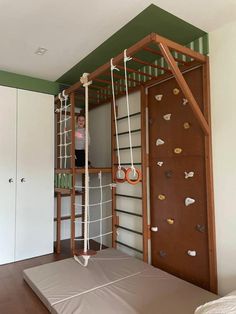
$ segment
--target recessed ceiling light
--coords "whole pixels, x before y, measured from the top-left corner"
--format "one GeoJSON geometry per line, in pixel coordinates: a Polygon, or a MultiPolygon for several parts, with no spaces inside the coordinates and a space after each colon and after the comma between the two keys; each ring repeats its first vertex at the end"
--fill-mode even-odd
{"type": "Polygon", "coordinates": [[[38,49],[37,47],[37,51],[36,49],[35,54],[40,55],[40,56],[45,54],[48,50],[47,49],[43,47],[39,47],[38,49]]]}

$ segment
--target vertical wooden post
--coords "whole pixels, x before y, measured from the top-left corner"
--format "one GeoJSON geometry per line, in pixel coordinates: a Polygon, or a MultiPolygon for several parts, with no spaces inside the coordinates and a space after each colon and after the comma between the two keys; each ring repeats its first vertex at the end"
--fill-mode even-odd
{"type": "MultiPolygon", "coordinates": [[[[56,242],[57,240],[56,247],[56,252],[59,254],[61,251],[61,193],[57,192],[56,191],[57,207],[57,231],[56,242]]],[[[57,168],[61,167],[60,166],[60,159],[58,158],[60,150],[59,146],[58,145],[60,144],[60,140],[59,129],[60,131],[59,123],[60,117],[58,112],[56,110],[55,129],[55,148],[56,146],[55,153],[55,159],[56,157],[55,163],[57,168]]],[[[55,106],[55,109],[58,109],[58,101],[55,106]]],[[[55,172],[54,176],[58,176],[59,175],[55,172]]],[[[58,182],[58,180],[55,181],[58,182]]]]}
{"type": "MultiPolygon", "coordinates": [[[[82,194],[82,198],[81,196],[82,204],[84,206],[81,206],[82,215],[81,217],[82,223],[81,225],[82,237],[84,237],[84,222],[83,224],[85,216],[84,214],[85,210],[84,212],[85,207],[84,209],[85,201],[85,175],[83,172],[81,175],[82,194]]],[[[81,244],[81,242],[78,243],[81,244]]],[[[79,249],[81,249],[80,247],[79,249]]]]}
{"type": "Polygon", "coordinates": [[[70,96],[71,110],[70,109],[71,121],[71,152],[70,150],[71,158],[71,168],[72,180],[71,201],[71,248],[73,255],[75,252],[75,183],[76,179],[75,158],[75,94],[71,92],[70,96]]]}
{"type": "MultiPolygon", "coordinates": [[[[115,164],[117,161],[116,153],[115,149],[116,147],[114,138],[115,130],[115,125],[113,108],[113,104],[111,101],[111,150],[112,170],[112,182],[116,182],[116,168],[115,164]]],[[[116,188],[112,188],[112,232],[113,230],[112,237],[112,247],[115,248],[116,248],[116,239],[117,241],[116,232],[117,217],[116,214],[116,188]]]]}
{"type": "Polygon", "coordinates": [[[61,252],[61,193],[57,192],[57,240],[56,249],[56,253],[60,254],[61,252]]]}
{"type": "Polygon", "coordinates": [[[148,260],[148,233],[147,212],[147,161],[146,140],[146,114],[147,102],[147,98],[144,85],[143,87],[142,85],[140,90],[141,94],[141,146],[141,152],[142,174],[142,212],[143,218],[142,222],[143,234],[143,259],[146,263],[148,260]]]}
{"type": "Polygon", "coordinates": [[[210,93],[210,89],[209,66],[209,57],[206,62],[203,66],[203,88],[204,110],[204,114],[209,126],[209,134],[207,137],[205,134],[205,153],[206,175],[207,201],[207,208],[208,230],[208,238],[209,260],[210,284],[210,290],[215,293],[217,293],[217,273],[216,250],[215,227],[214,200],[213,177],[212,151],[212,143],[211,120],[211,114],[210,93]]]}

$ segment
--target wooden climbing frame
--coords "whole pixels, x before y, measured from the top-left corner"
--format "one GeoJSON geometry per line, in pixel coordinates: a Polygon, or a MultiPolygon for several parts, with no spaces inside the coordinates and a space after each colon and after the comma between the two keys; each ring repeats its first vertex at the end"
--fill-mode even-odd
{"type": "MultiPolygon", "coordinates": [[[[147,125],[147,88],[166,79],[174,77],[180,89],[187,100],[194,116],[200,126],[205,142],[206,187],[207,198],[208,236],[209,269],[210,273],[210,291],[217,292],[216,261],[216,252],[214,218],[213,184],[212,175],[211,127],[210,111],[209,80],[209,61],[208,57],[179,44],[153,33],[152,33],[127,49],[127,56],[134,58],[129,63],[127,70],[128,70],[129,93],[141,91],[141,146],[142,194],[143,248],[142,254],[145,261],[148,259],[148,243],[150,236],[150,230],[147,214],[147,205],[148,201],[147,188],[148,179],[147,175],[148,163],[148,155],[146,139],[147,125]],[[190,70],[200,66],[203,70],[203,80],[204,110],[202,111],[183,74],[186,70],[190,70]],[[165,62],[164,66],[159,65],[154,59],[164,58],[165,62]]],[[[90,102],[89,109],[91,110],[97,107],[112,102],[110,70],[110,60],[107,63],[99,67],[89,75],[88,80],[94,82],[91,86],[90,102]]],[[[72,135],[71,156],[71,167],[68,169],[68,173],[72,174],[71,203],[71,247],[74,251],[74,244],[75,232],[74,228],[75,210],[75,182],[76,170],[74,162],[74,141],[72,135]]],[[[123,76],[123,51],[113,59],[113,63],[120,69],[119,73],[114,73],[115,83],[116,99],[125,96],[125,90],[123,76]]],[[[75,94],[78,93],[77,98],[83,100],[82,83],[79,81],[65,90],[65,94],[69,96],[73,109],[75,106],[75,94]]],[[[116,192],[113,188],[112,196],[113,200],[112,206],[114,232],[119,223],[116,213],[116,192]]],[[[115,182],[115,174],[117,161],[115,152],[116,148],[115,142],[112,135],[112,178],[115,182]]],[[[61,192],[57,191],[58,211],[58,238],[60,234],[60,208],[61,192]]],[[[113,247],[117,245],[116,233],[113,232],[113,247]]],[[[111,121],[112,125],[112,134],[114,134],[114,118],[112,113],[111,121]]],[[[71,121],[74,121],[74,108],[71,112],[71,121]]],[[[62,171],[57,163],[57,172],[62,171]]],[[[58,97],[56,97],[54,102],[58,103],[58,97]]]]}

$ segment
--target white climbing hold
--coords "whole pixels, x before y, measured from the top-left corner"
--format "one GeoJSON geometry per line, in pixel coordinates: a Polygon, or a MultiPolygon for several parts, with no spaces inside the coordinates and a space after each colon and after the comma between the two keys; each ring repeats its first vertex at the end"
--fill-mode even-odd
{"type": "Polygon", "coordinates": [[[187,253],[189,256],[194,257],[197,255],[197,252],[193,250],[188,250],[187,253]]]}
{"type": "Polygon", "coordinates": [[[158,161],[157,164],[160,168],[162,166],[164,162],[162,161],[158,161]]]}
{"type": "Polygon", "coordinates": [[[185,206],[188,206],[194,203],[195,203],[195,199],[188,197],[185,199],[185,206]]]}
{"type": "Polygon", "coordinates": [[[161,139],[157,139],[156,144],[156,146],[163,145],[165,142],[161,139]]]}
{"type": "Polygon", "coordinates": [[[163,96],[162,94],[158,94],[160,95],[155,95],[155,99],[158,101],[161,101],[163,96]]]}
{"type": "Polygon", "coordinates": [[[194,177],[194,172],[192,171],[188,172],[184,172],[185,176],[185,180],[186,179],[194,177]]]}
{"type": "Polygon", "coordinates": [[[159,228],[156,226],[152,227],[151,226],[151,231],[156,232],[158,232],[159,228]]]}
{"type": "Polygon", "coordinates": [[[164,120],[169,121],[171,118],[171,114],[167,114],[163,116],[164,120]]]}
{"type": "Polygon", "coordinates": [[[185,98],[183,98],[182,106],[183,104],[185,106],[188,102],[189,101],[185,98]]]}

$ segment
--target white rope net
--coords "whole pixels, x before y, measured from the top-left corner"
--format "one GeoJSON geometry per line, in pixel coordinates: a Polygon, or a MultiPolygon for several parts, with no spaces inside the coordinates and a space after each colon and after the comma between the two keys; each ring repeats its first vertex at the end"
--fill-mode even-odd
{"type": "Polygon", "coordinates": [[[59,153],[57,157],[59,160],[59,167],[60,169],[64,168],[64,169],[68,167],[68,159],[72,157],[68,152],[72,143],[69,137],[69,136],[71,132],[71,118],[70,111],[71,104],[69,103],[68,105],[68,95],[65,94],[65,91],[64,91],[58,95],[58,97],[60,101],[60,108],[56,109],[57,114],[59,111],[59,121],[57,121],[57,122],[59,126],[59,131],[57,134],[59,138],[57,145],[59,148],[59,153]]]}

